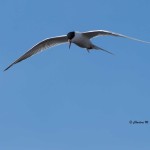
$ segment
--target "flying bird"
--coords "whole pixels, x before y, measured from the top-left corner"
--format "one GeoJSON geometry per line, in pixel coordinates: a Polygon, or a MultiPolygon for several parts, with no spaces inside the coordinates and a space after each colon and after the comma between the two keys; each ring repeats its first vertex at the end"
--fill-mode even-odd
{"type": "Polygon", "coordinates": [[[92,31],[82,32],[78,32],[74,31],[70,32],[66,35],[58,36],[49,38],[42,41],[37,44],[30,49],[24,54],[7,67],[4,71],[8,70],[11,67],[15,64],[16,64],[41,51],[48,48],[62,44],[67,43],[69,43],[69,50],[70,48],[72,43],[73,43],[82,48],[83,48],[87,49],[88,53],[90,50],[96,49],[94,50],[101,50],[111,54],[114,54],[102,48],[97,46],[92,43],[91,38],[93,38],[99,36],[113,36],[126,38],[140,42],[146,43],[150,44],[150,42],[145,41],[131,37],[122,34],[111,32],[112,31],[100,30],[94,30],[92,31]]]}

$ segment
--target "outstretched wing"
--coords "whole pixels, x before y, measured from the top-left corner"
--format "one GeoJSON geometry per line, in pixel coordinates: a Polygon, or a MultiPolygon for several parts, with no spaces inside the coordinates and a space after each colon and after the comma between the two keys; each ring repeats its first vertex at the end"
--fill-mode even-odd
{"type": "Polygon", "coordinates": [[[126,38],[137,41],[145,43],[149,43],[150,45],[150,42],[146,41],[145,41],[131,37],[121,34],[112,32],[111,31],[101,30],[95,30],[93,31],[83,32],[82,34],[87,37],[89,38],[93,38],[99,36],[113,36],[126,38]]]}
{"type": "Polygon", "coordinates": [[[60,36],[46,39],[40,42],[34,46],[32,48],[19,58],[7,67],[4,71],[8,70],[9,68],[15,64],[16,64],[28,58],[29,57],[30,57],[35,54],[41,51],[50,47],[56,46],[60,44],[66,43],[68,40],[66,35],[62,36],[60,36]]]}

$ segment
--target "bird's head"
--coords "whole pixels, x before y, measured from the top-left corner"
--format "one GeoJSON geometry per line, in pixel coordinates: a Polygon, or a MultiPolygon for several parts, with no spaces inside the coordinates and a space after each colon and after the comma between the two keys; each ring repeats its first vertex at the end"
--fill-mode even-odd
{"type": "Polygon", "coordinates": [[[69,49],[70,49],[72,41],[73,37],[74,39],[75,33],[73,30],[71,33],[70,31],[67,35],[68,40],[69,44],[69,49]]]}

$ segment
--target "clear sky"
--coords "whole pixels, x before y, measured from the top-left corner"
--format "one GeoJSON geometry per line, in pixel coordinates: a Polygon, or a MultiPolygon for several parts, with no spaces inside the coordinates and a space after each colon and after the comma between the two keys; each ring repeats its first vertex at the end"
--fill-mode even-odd
{"type": "Polygon", "coordinates": [[[89,53],[85,50],[73,45],[69,51],[67,44],[49,49],[14,66],[4,73],[4,69],[17,58],[38,42],[46,38],[62,35],[66,34],[71,31],[85,31],[103,29],[116,32],[144,40],[150,41],[150,21],[149,17],[150,11],[150,0],[89,0],[85,1],[77,0],[73,1],[69,0],[1,0],[0,5],[0,71],[0,149],[3,150],[142,150],[150,150],[150,44],[146,44],[126,39],[114,37],[100,37],[92,40],[95,44],[115,53],[115,56],[99,51],[93,51],[89,53]],[[149,121],[149,124],[129,124],[130,119],[132,121],[149,121]]]}

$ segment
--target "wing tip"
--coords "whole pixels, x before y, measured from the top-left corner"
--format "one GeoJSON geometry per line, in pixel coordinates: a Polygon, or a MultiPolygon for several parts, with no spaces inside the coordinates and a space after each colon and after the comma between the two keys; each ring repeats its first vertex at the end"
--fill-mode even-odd
{"type": "Polygon", "coordinates": [[[2,71],[4,72],[8,70],[8,69],[14,65],[15,64],[12,64],[10,65],[6,68],[2,71]]]}

